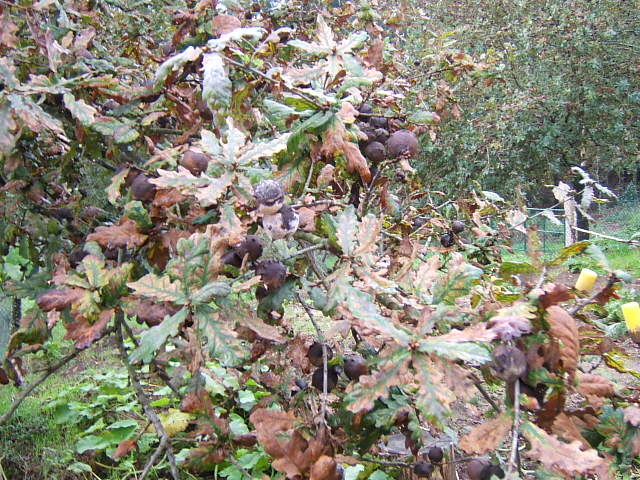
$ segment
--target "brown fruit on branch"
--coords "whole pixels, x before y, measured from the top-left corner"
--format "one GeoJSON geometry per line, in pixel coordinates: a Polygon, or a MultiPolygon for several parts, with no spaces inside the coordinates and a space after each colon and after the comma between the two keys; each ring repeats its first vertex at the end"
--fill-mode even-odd
{"type": "Polygon", "coordinates": [[[454,245],[454,236],[449,233],[444,233],[440,238],[440,242],[443,247],[448,248],[454,245]]]}
{"type": "Polygon", "coordinates": [[[428,452],[428,456],[429,460],[433,463],[439,463],[443,460],[444,454],[443,449],[437,446],[434,446],[430,448],[428,452]]]}
{"type": "MultiPolygon", "coordinates": [[[[338,378],[338,371],[336,366],[328,366],[327,373],[327,392],[331,391],[337,386],[338,378]]],[[[323,367],[319,367],[319,368],[315,370],[312,376],[312,384],[315,388],[321,392],[323,391],[323,382],[324,376],[323,371],[323,367]]]]}
{"type": "MultiPolygon", "coordinates": [[[[315,341],[309,348],[307,355],[311,364],[317,367],[321,367],[323,364],[323,354],[322,343],[315,341]]],[[[327,344],[326,348],[327,352],[327,362],[333,358],[333,352],[331,348],[327,344]]]]}
{"type": "Polygon", "coordinates": [[[261,262],[256,268],[256,275],[261,276],[263,282],[269,292],[273,292],[281,287],[286,279],[287,271],[285,266],[277,260],[273,259],[268,259],[261,262]]]}
{"type": "Polygon", "coordinates": [[[375,128],[374,133],[375,141],[385,144],[389,137],[389,131],[383,128],[375,128]]]}
{"type": "Polygon", "coordinates": [[[373,141],[366,146],[364,151],[365,155],[371,162],[378,163],[382,162],[386,157],[386,150],[383,144],[377,141],[373,141]]]}
{"type": "Polygon", "coordinates": [[[369,371],[368,367],[364,358],[359,355],[345,355],[344,362],[344,371],[346,375],[349,379],[357,382],[362,375],[367,375],[369,371]]]}
{"type": "Polygon", "coordinates": [[[418,461],[414,466],[414,472],[417,477],[426,478],[430,478],[432,474],[434,469],[432,464],[428,462],[424,461],[418,461]]]}
{"type": "Polygon", "coordinates": [[[500,345],[494,349],[492,356],[493,358],[493,368],[496,376],[509,383],[513,382],[517,379],[525,374],[527,370],[527,359],[522,351],[515,347],[504,345],[500,345]]]}
{"type": "Polygon", "coordinates": [[[463,232],[465,228],[465,224],[461,221],[457,220],[454,220],[451,225],[451,229],[454,233],[458,234],[463,232]]]}
{"type": "Polygon", "coordinates": [[[412,156],[417,153],[419,146],[418,140],[415,134],[408,130],[398,130],[391,135],[387,141],[386,145],[388,153],[392,158],[396,158],[402,155],[412,156]]]}
{"type": "Polygon", "coordinates": [[[140,174],[133,181],[131,187],[132,198],[135,200],[144,201],[151,201],[155,198],[156,186],[150,183],[149,179],[146,175],[140,174]]]}
{"type": "Polygon", "coordinates": [[[179,163],[188,170],[192,175],[199,176],[201,173],[206,171],[208,166],[209,160],[208,156],[203,153],[192,150],[187,150],[183,155],[179,163]]]}

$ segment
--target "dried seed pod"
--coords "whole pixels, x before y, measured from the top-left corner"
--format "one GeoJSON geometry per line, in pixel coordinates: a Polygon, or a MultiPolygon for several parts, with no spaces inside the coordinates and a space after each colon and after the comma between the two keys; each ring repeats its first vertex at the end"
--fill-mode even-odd
{"type": "Polygon", "coordinates": [[[254,195],[257,205],[258,215],[272,215],[278,212],[282,208],[284,201],[284,192],[279,183],[273,180],[263,180],[254,186],[254,195]]]}
{"type": "Polygon", "coordinates": [[[182,166],[186,168],[192,175],[199,176],[201,173],[206,171],[208,166],[209,160],[208,156],[203,153],[192,150],[187,150],[183,155],[179,162],[182,166]]]}
{"type": "Polygon", "coordinates": [[[383,161],[386,157],[386,150],[383,144],[377,141],[373,141],[366,146],[364,151],[365,155],[371,162],[378,163],[383,161]]]}
{"type": "MultiPolygon", "coordinates": [[[[333,390],[337,385],[339,372],[336,366],[328,366],[327,373],[327,391],[329,392],[333,390]]],[[[323,367],[317,368],[312,375],[312,384],[315,388],[321,392],[323,391],[323,382],[324,376],[323,371],[323,367]]]]}
{"type": "MultiPolygon", "coordinates": [[[[311,364],[317,367],[323,366],[323,359],[322,344],[316,341],[309,348],[307,355],[311,364]]],[[[327,344],[326,348],[327,352],[327,361],[331,360],[334,354],[331,348],[327,344]]]]}
{"type": "Polygon", "coordinates": [[[344,371],[347,377],[351,380],[358,381],[361,375],[365,375],[369,373],[368,367],[364,358],[359,355],[354,354],[345,356],[344,361],[344,371]]]}
{"type": "Polygon", "coordinates": [[[281,239],[293,234],[297,229],[299,225],[299,214],[288,205],[283,204],[280,210],[274,214],[264,214],[262,220],[262,225],[273,240],[281,239]]]}
{"type": "Polygon", "coordinates": [[[428,462],[424,461],[418,461],[414,466],[413,470],[416,476],[423,478],[430,478],[432,474],[434,469],[432,464],[428,462]]]}
{"type": "Polygon", "coordinates": [[[419,146],[418,140],[415,134],[408,130],[398,130],[391,135],[387,141],[386,145],[388,153],[392,158],[396,158],[401,155],[413,156],[417,153],[419,146]]]}
{"type": "Polygon", "coordinates": [[[256,275],[261,276],[263,282],[268,292],[272,292],[280,288],[286,279],[287,271],[285,266],[277,260],[273,259],[268,259],[261,262],[256,268],[256,275]]]}
{"type": "Polygon", "coordinates": [[[151,201],[155,198],[156,186],[150,183],[149,179],[146,175],[140,174],[133,181],[131,187],[132,198],[135,200],[144,201],[151,201]]]}
{"type": "Polygon", "coordinates": [[[515,347],[504,345],[500,345],[494,349],[492,356],[493,356],[493,368],[496,376],[504,380],[509,383],[513,382],[517,379],[525,374],[527,370],[527,361],[526,357],[522,351],[515,347]]]}
{"type": "Polygon", "coordinates": [[[446,248],[448,248],[454,245],[454,237],[450,233],[446,233],[442,235],[441,234],[440,241],[441,245],[446,248]]]}
{"type": "Polygon", "coordinates": [[[428,452],[428,456],[429,460],[433,463],[439,463],[443,460],[444,454],[443,449],[437,446],[432,446],[429,450],[428,452]]]}

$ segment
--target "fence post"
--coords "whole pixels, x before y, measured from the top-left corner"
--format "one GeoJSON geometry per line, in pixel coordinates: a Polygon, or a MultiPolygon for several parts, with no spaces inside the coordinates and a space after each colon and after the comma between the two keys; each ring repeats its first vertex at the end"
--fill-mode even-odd
{"type": "Polygon", "coordinates": [[[574,229],[577,225],[576,201],[572,198],[567,198],[563,203],[565,215],[565,220],[564,224],[565,232],[565,246],[568,246],[576,242],[576,232],[574,229]]]}

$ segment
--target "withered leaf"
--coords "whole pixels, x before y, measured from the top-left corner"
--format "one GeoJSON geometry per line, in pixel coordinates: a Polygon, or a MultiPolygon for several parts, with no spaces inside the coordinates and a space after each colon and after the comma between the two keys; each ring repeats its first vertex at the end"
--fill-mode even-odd
{"type": "Polygon", "coordinates": [[[280,333],[276,327],[266,324],[258,317],[254,315],[249,315],[241,319],[240,323],[255,332],[260,338],[281,344],[285,342],[286,338],[280,333]]]}
{"type": "Polygon", "coordinates": [[[125,440],[119,443],[119,445],[111,456],[115,459],[118,459],[125,455],[131,451],[136,447],[136,442],[132,439],[128,439],[130,440],[125,440]]]}
{"type": "Polygon", "coordinates": [[[255,426],[258,440],[268,454],[276,458],[280,458],[286,456],[285,444],[280,442],[279,438],[280,434],[292,429],[295,423],[295,417],[292,413],[261,408],[255,410],[250,416],[251,423],[255,426]]]}
{"type": "Polygon", "coordinates": [[[544,285],[541,287],[542,293],[539,298],[539,302],[540,308],[545,309],[551,306],[569,300],[575,296],[570,292],[566,286],[559,284],[549,283],[544,285]]]}
{"type": "Polygon", "coordinates": [[[449,333],[437,337],[438,340],[457,343],[481,341],[482,342],[490,342],[498,337],[497,333],[494,329],[490,329],[487,327],[487,323],[478,323],[462,330],[453,329],[449,333]]]}
{"type": "Polygon", "coordinates": [[[604,397],[613,395],[614,391],[614,384],[606,378],[598,375],[578,372],[578,380],[577,391],[584,396],[593,395],[604,397]]]}
{"type": "Polygon", "coordinates": [[[231,32],[236,29],[241,27],[241,23],[239,19],[232,15],[220,14],[215,16],[212,20],[212,26],[214,31],[220,36],[224,35],[231,32]]]}
{"type": "Polygon", "coordinates": [[[64,338],[76,341],[76,349],[81,350],[86,348],[92,343],[102,337],[105,330],[114,313],[114,309],[105,309],[100,312],[98,319],[95,323],[91,324],[86,317],[77,315],[75,321],[66,325],[67,331],[64,338]]]}
{"type": "Polygon", "coordinates": [[[578,475],[587,475],[606,471],[607,463],[605,459],[600,457],[595,449],[582,450],[580,441],[574,441],[568,444],[558,439],[555,435],[551,435],[540,428],[529,422],[522,425],[522,434],[530,441],[531,449],[527,452],[527,456],[542,463],[547,469],[573,479],[578,475]]]}
{"type": "Polygon", "coordinates": [[[559,437],[569,441],[579,441],[583,448],[586,449],[590,448],[590,445],[580,432],[580,428],[574,423],[573,418],[563,412],[558,415],[554,421],[552,428],[552,432],[559,437]]]}
{"type": "Polygon", "coordinates": [[[62,311],[63,310],[78,302],[84,295],[84,290],[79,288],[62,288],[64,289],[51,290],[40,295],[37,299],[37,304],[43,311],[48,312],[52,310],[62,311]]]}
{"type": "Polygon", "coordinates": [[[337,464],[334,458],[323,455],[312,465],[310,476],[310,480],[338,480],[342,477],[337,470],[337,464]]]}
{"type": "Polygon", "coordinates": [[[546,310],[548,314],[547,319],[550,325],[549,333],[553,341],[557,342],[559,346],[559,357],[562,367],[572,378],[577,368],[579,357],[580,346],[578,329],[575,321],[563,308],[553,305],[546,310]]]}
{"type": "Polygon", "coordinates": [[[135,248],[141,246],[146,240],[148,236],[138,232],[137,224],[132,219],[124,218],[118,225],[97,227],[94,233],[87,236],[87,241],[95,241],[103,247],[118,248],[135,248]]]}
{"type": "Polygon", "coordinates": [[[494,451],[506,437],[510,430],[512,425],[512,421],[511,417],[508,413],[504,412],[495,418],[485,422],[480,425],[475,427],[465,436],[460,440],[459,445],[463,450],[469,454],[483,454],[490,451],[494,451]]]}

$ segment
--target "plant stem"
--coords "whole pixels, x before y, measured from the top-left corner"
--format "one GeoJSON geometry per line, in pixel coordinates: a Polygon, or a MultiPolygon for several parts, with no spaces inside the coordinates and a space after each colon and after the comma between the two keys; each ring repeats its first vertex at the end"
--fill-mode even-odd
{"type": "Polygon", "coordinates": [[[511,474],[516,471],[518,467],[517,462],[518,449],[519,429],[520,401],[519,397],[520,393],[519,379],[516,379],[514,387],[514,421],[512,435],[512,446],[508,469],[511,474]]]}

